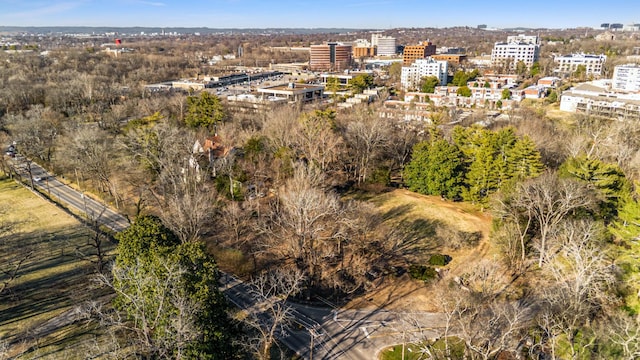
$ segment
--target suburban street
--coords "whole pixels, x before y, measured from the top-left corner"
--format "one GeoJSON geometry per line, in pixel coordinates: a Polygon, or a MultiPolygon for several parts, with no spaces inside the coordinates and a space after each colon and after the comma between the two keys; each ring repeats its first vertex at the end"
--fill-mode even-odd
{"type": "MultiPolygon", "coordinates": [[[[417,334],[421,338],[436,338],[440,335],[444,320],[443,314],[429,313],[400,313],[383,310],[347,310],[315,307],[289,302],[292,307],[296,325],[285,334],[279,334],[279,340],[305,359],[340,359],[363,360],[376,359],[380,351],[391,345],[402,343],[404,338],[409,343],[417,334]]],[[[229,274],[221,274],[221,288],[229,300],[240,309],[249,310],[256,304],[249,290],[250,285],[229,274]]]]}
{"type": "MultiPolygon", "coordinates": [[[[98,220],[105,226],[116,232],[122,231],[129,226],[129,222],[126,218],[109,207],[105,204],[94,199],[60,181],[53,175],[37,164],[33,162],[31,164],[31,171],[34,182],[34,186],[44,193],[49,194],[51,198],[55,201],[72,208],[77,212],[86,214],[88,219],[98,220]]],[[[29,176],[26,163],[21,155],[17,154],[14,160],[16,169],[26,182],[29,183],[29,176]]]]}
{"type": "MultiPolygon", "coordinates": [[[[444,320],[442,314],[426,313],[397,313],[379,309],[375,310],[345,310],[333,307],[315,307],[289,302],[293,309],[294,325],[287,333],[278,333],[278,339],[304,359],[340,359],[363,360],[377,359],[380,351],[388,346],[410,340],[412,335],[419,334],[421,339],[438,337],[444,320]]],[[[102,203],[63,183],[50,173],[35,163],[31,163],[31,171],[35,186],[41,191],[49,194],[53,200],[71,208],[78,212],[86,214],[89,219],[95,219],[116,232],[126,229],[129,225],[128,219],[102,203]]],[[[249,284],[230,274],[221,272],[220,288],[230,302],[240,309],[247,310],[259,305],[256,299],[252,297],[249,284]]],[[[18,156],[14,159],[14,167],[28,184],[29,178],[26,162],[18,156]]]]}

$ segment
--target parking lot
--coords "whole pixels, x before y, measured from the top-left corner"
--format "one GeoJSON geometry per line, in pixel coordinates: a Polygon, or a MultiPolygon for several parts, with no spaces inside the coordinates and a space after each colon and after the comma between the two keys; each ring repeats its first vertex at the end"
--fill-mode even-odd
{"type": "Polygon", "coordinates": [[[254,92],[259,88],[284,84],[292,82],[297,83],[300,79],[300,77],[291,75],[277,75],[277,76],[256,80],[247,81],[237,84],[230,85],[213,88],[213,90],[218,97],[226,97],[232,95],[244,94],[254,92]]]}

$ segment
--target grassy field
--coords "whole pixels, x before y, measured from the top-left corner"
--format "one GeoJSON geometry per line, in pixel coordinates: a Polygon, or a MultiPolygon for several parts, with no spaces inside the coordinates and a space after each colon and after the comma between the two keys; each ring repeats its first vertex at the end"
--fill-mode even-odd
{"type": "MultiPolygon", "coordinates": [[[[6,357],[18,359],[83,359],[87,357],[88,348],[97,336],[92,329],[74,322],[72,314],[78,304],[105,294],[91,289],[91,277],[95,270],[90,242],[93,233],[72,217],[11,180],[3,179],[0,183],[0,225],[14,224],[11,233],[0,234],[0,284],[10,279],[6,272],[15,269],[16,264],[22,261],[18,275],[0,295],[0,343],[5,347],[6,357]]],[[[106,247],[112,250],[115,246],[107,242],[106,247]]]]}
{"type": "MultiPolygon", "coordinates": [[[[491,256],[497,252],[489,240],[492,217],[486,212],[482,212],[468,203],[444,201],[439,197],[422,195],[401,189],[398,189],[376,195],[368,194],[356,194],[355,198],[368,201],[376,205],[388,227],[399,233],[406,247],[404,258],[410,262],[421,264],[426,263],[430,254],[440,253],[450,255],[453,260],[446,266],[451,275],[458,275],[467,271],[476,263],[482,259],[491,256]]],[[[432,302],[430,288],[419,281],[413,280],[406,274],[399,278],[390,278],[380,284],[364,298],[353,301],[347,306],[354,308],[381,307],[389,309],[404,309],[430,311],[435,311],[432,302]]]]}

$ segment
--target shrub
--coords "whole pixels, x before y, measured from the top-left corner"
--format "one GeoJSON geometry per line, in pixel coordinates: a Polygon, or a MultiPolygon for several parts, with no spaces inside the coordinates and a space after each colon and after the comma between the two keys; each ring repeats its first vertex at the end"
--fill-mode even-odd
{"type": "Polygon", "coordinates": [[[374,184],[378,184],[386,186],[389,186],[391,182],[391,172],[389,168],[385,167],[381,167],[374,170],[371,174],[368,179],[368,182],[374,184]]]}
{"type": "Polygon", "coordinates": [[[446,266],[452,259],[449,255],[439,254],[435,254],[430,257],[429,261],[428,261],[430,265],[437,266],[446,266]]]}
{"type": "Polygon", "coordinates": [[[413,264],[409,268],[409,272],[412,278],[419,280],[423,280],[423,281],[427,282],[433,279],[437,278],[438,274],[436,270],[433,267],[429,266],[413,264]]]}

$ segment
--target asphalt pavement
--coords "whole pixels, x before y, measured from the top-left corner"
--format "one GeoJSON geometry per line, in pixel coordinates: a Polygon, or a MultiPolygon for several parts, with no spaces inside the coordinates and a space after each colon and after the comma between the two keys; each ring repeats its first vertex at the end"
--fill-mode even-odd
{"type": "MultiPolygon", "coordinates": [[[[90,220],[97,220],[105,226],[116,232],[119,232],[127,228],[130,224],[127,218],[112,209],[104,203],[98,201],[58,180],[56,176],[48,172],[34,161],[30,163],[34,187],[44,193],[49,195],[51,199],[64,205],[74,209],[77,213],[84,213],[90,220]]],[[[27,161],[19,154],[13,159],[14,167],[26,182],[30,183],[27,161]]]]}
{"type": "MultiPolygon", "coordinates": [[[[428,313],[397,313],[380,309],[370,310],[347,310],[335,308],[327,308],[310,306],[289,302],[293,310],[293,322],[298,325],[284,333],[278,333],[278,339],[304,359],[327,359],[368,360],[377,359],[380,351],[384,348],[408,340],[408,335],[415,336],[416,332],[423,338],[435,338],[440,335],[444,320],[442,314],[428,313]]],[[[106,205],[65,184],[37,164],[31,162],[31,172],[35,186],[41,191],[50,195],[53,200],[87,215],[91,219],[95,219],[116,232],[122,231],[130,225],[128,219],[106,205]]],[[[230,302],[240,309],[247,310],[257,305],[257,300],[251,296],[250,285],[229,274],[221,273],[220,288],[230,302]]],[[[18,155],[13,160],[16,168],[25,181],[30,182],[25,160],[18,155]]]]}

